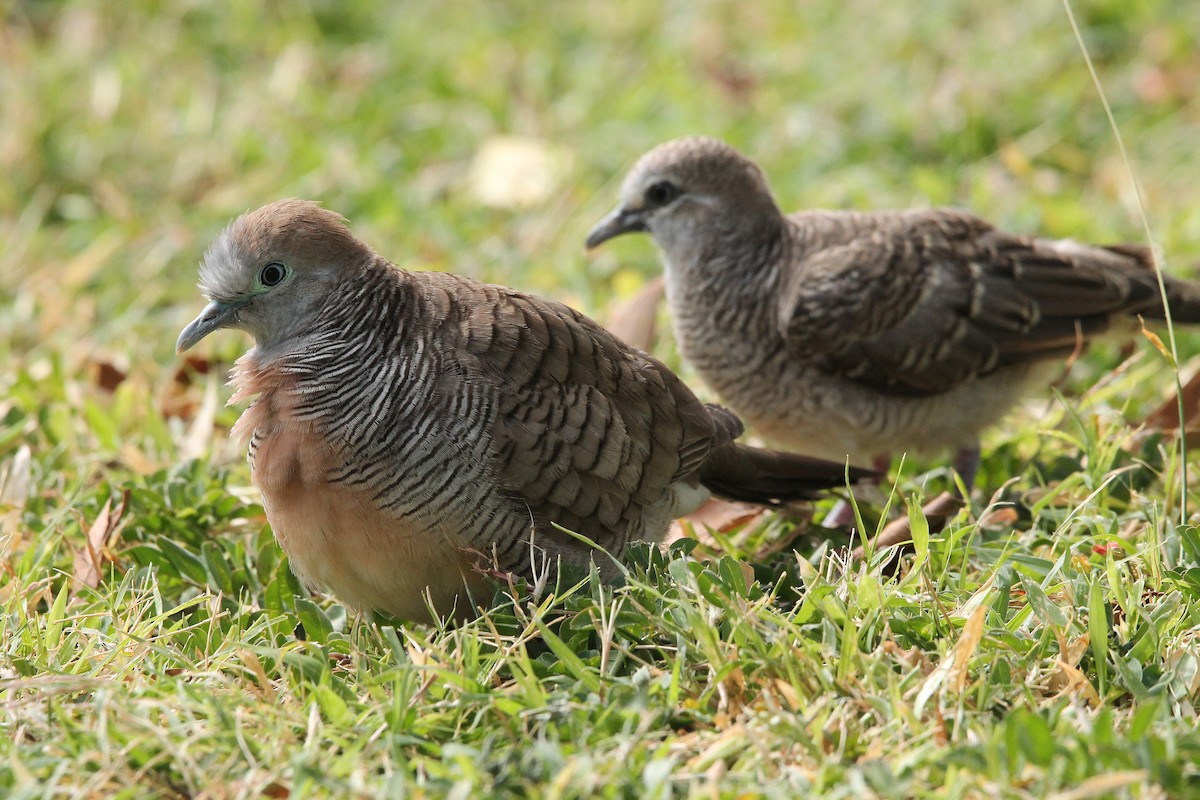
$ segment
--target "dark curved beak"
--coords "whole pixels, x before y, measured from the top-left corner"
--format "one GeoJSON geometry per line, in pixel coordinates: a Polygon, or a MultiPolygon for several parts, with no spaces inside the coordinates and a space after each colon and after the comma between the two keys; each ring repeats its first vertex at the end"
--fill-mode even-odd
{"type": "Polygon", "coordinates": [[[603,219],[590,231],[586,240],[586,247],[590,250],[615,237],[626,233],[637,232],[644,232],[648,230],[646,225],[643,211],[638,209],[632,210],[618,208],[603,219]]]}
{"type": "Polygon", "coordinates": [[[243,304],[236,301],[229,301],[213,300],[202,310],[198,316],[181,331],[176,344],[176,353],[181,354],[192,347],[212,332],[228,326],[232,321],[243,304]]]}

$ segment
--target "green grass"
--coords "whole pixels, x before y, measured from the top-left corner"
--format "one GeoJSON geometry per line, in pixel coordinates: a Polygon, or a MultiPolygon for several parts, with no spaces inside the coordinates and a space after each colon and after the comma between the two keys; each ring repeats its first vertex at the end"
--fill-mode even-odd
{"type": "MultiPolygon", "coordinates": [[[[623,587],[568,582],[550,599],[502,586],[488,615],[454,630],[362,622],[327,597],[304,598],[274,544],[239,450],[225,436],[238,410],[220,408],[222,376],[247,342],[235,333],[214,337],[189,368],[173,356],[175,335],[202,305],[193,283],[201,251],[232,215],[285,195],[312,197],[347,215],[359,235],[401,265],[461,272],[558,297],[598,315],[659,270],[651,243],[630,237],[587,259],[583,234],[615,201],[619,176],[645,148],[683,133],[719,134],[761,162],[786,208],[964,205],[1014,230],[1101,241],[1145,240],[1127,170],[1063,8],[1056,3],[678,2],[253,4],[11,1],[0,3],[0,692],[0,795],[15,797],[543,796],[548,797],[1179,797],[1199,794],[1200,529],[1181,524],[1181,460],[1169,437],[1134,438],[1135,424],[1168,394],[1175,377],[1163,357],[1139,336],[1129,364],[1115,346],[1100,346],[1073,367],[1056,396],[1033,398],[990,436],[975,501],[945,528],[923,538],[892,577],[887,553],[850,565],[823,535],[778,518],[725,537],[722,552],[642,554],[623,587]],[[490,208],[474,191],[472,164],[483,143],[505,134],[532,140],[556,165],[546,194],[527,206],[490,208]],[[76,556],[94,519],[129,495],[97,589],[82,584],[76,556]],[[993,493],[1014,509],[1008,517],[986,516],[993,493]]],[[[1073,6],[1146,199],[1149,228],[1170,272],[1193,275],[1200,221],[1196,192],[1200,5],[1162,0],[1101,0],[1073,6]]],[[[949,485],[932,462],[905,466],[892,515],[949,485]]],[[[862,512],[872,526],[885,506],[868,498],[862,512]]],[[[1185,362],[1200,337],[1179,332],[1185,362]]],[[[667,336],[657,352],[679,366],[667,336]]]]}

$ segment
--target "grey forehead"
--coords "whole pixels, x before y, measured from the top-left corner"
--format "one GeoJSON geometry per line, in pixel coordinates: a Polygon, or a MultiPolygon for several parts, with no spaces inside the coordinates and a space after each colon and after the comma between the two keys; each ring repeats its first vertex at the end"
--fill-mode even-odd
{"type": "Polygon", "coordinates": [[[225,229],[207,250],[200,266],[199,285],[203,293],[211,299],[230,298],[243,293],[248,287],[249,272],[245,260],[245,254],[236,244],[231,232],[232,225],[225,229]]]}
{"type": "Polygon", "coordinates": [[[755,182],[763,181],[761,171],[750,161],[722,141],[703,137],[689,137],[668,142],[645,154],[628,176],[623,188],[624,192],[640,192],[649,183],[665,178],[673,179],[686,187],[719,190],[743,183],[747,178],[755,182]]]}

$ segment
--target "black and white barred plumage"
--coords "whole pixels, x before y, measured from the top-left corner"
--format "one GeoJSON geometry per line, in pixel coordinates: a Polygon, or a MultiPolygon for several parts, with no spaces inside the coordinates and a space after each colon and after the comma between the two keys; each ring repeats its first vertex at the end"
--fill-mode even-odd
{"type": "Polygon", "coordinates": [[[491,567],[536,578],[562,559],[582,565],[593,559],[605,576],[616,573],[614,562],[559,528],[583,535],[619,559],[633,540],[661,541],[672,518],[693,508],[709,495],[706,485],[723,494],[761,501],[796,499],[846,480],[843,465],[761,451],[733,443],[742,428],[730,411],[702,404],[662,363],[624,344],[584,316],[560,304],[451,274],[402,272],[351,236],[340,217],[304,201],[280,201],[237,219],[211,248],[202,267],[202,288],[214,302],[180,336],[181,349],[219,327],[237,327],[253,333],[257,346],[238,361],[233,402],[252,400],[234,432],[249,439],[252,469],[273,527],[297,574],[312,586],[327,586],[353,607],[381,609],[405,617],[424,617],[427,600],[440,613],[462,612],[466,591],[480,588],[477,566],[491,567]]]}

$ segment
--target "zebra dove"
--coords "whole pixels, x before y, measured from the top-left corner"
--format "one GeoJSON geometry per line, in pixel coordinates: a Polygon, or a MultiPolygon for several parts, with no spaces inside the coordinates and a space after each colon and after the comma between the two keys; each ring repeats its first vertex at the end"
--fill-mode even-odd
{"type": "MultiPolygon", "coordinates": [[[[711,491],[736,499],[764,502],[798,499],[863,475],[838,464],[737,445],[742,423],[724,408],[702,404],[662,363],[624,344],[583,315],[557,303],[451,274],[401,271],[354,237],[341,217],[310,202],[285,199],[237,218],[203,257],[200,287],[211,302],[180,334],[176,350],[183,352],[217,329],[236,328],[250,333],[257,344],[236,363],[232,404],[253,398],[233,433],[249,443],[249,461],[272,528],[298,577],[309,587],[326,587],[352,607],[413,619],[462,613],[481,586],[480,564],[534,578],[553,572],[557,559],[587,565],[594,551],[558,526],[587,537],[619,559],[632,540],[661,541],[672,519],[703,502],[711,491]]],[[[610,558],[594,559],[606,578],[618,570],[610,558]]]]}
{"type": "MultiPolygon", "coordinates": [[[[778,207],[759,167],[723,142],[691,136],[660,145],[642,157],[624,180],[619,207],[589,232],[589,249],[627,232],[648,231],[664,255],[668,302],[680,351],[724,401],[770,442],[794,451],[854,463],[877,463],[895,451],[924,452],[958,449],[958,469],[969,486],[977,468],[979,432],[1000,419],[1028,390],[1048,385],[1061,369],[1061,360],[1122,316],[1164,317],[1150,252],[1134,245],[1099,246],[1008,234],[967,213],[945,209],[870,212],[810,211],[785,216],[778,207]]],[[[1172,316],[1177,321],[1200,322],[1200,286],[1165,277],[1172,316]]]]}

